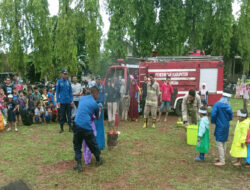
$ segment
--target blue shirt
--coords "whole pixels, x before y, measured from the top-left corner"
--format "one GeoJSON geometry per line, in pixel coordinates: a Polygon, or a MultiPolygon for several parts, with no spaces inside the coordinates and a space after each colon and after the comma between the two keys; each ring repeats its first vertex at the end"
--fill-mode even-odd
{"type": "Polygon", "coordinates": [[[57,82],[56,87],[56,94],[57,102],[61,103],[62,104],[71,104],[69,103],[73,102],[73,95],[72,91],[71,82],[67,79],[63,80],[61,77],[57,82]]]}
{"type": "Polygon", "coordinates": [[[103,84],[98,84],[100,85],[96,84],[96,86],[99,90],[99,95],[96,101],[98,103],[102,103],[103,104],[106,100],[105,92],[105,88],[103,84]]]}
{"type": "Polygon", "coordinates": [[[75,124],[80,127],[87,130],[92,130],[91,121],[92,116],[94,115],[97,117],[99,113],[99,109],[98,105],[92,95],[87,95],[89,96],[84,96],[79,100],[79,104],[76,115],[75,120],[75,124]]]}

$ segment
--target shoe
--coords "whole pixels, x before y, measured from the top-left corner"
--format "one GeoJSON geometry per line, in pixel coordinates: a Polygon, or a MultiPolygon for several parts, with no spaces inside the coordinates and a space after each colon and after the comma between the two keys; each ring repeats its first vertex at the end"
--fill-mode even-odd
{"type": "Polygon", "coordinates": [[[15,128],[15,131],[18,132],[18,130],[19,129],[15,128]]]}
{"type": "Polygon", "coordinates": [[[82,162],[83,161],[79,160],[77,162],[73,167],[74,170],[78,170],[78,172],[82,172],[83,170],[82,166],[82,162]]]}
{"type": "Polygon", "coordinates": [[[223,162],[217,162],[213,164],[216,166],[225,166],[225,163],[223,162]]]}
{"type": "Polygon", "coordinates": [[[152,128],[156,128],[155,124],[153,122],[152,128]]]}
{"type": "Polygon", "coordinates": [[[197,158],[195,160],[200,162],[205,160],[199,157],[195,157],[197,158]]]}
{"type": "Polygon", "coordinates": [[[11,130],[10,126],[7,130],[7,132],[11,131],[11,130]]]}
{"type": "Polygon", "coordinates": [[[104,162],[102,158],[100,157],[99,161],[96,161],[96,165],[97,167],[103,164],[103,162],[104,162]]]}

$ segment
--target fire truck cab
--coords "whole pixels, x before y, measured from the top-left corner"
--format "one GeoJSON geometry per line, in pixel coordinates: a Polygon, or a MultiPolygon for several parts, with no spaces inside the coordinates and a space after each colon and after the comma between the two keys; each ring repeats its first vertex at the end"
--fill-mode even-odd
{"type": "Polygon", "coordinates": [[[181,111],[182,101],[183,97],[187,94],[190,89],[194,89],[198,93],[203,83],[205,83],[207,87],[209,93],[208,98],[208,105],[213,105],[221,98],[223,90],[223,76],[224,70],[223,61],[222,57],[214,56],[206,56],[202,55],[202,52],[198,52],[198,54],[196,50],[195,54],[191,54],[191,56],[178,56],[158,57],[154,57],[146,58],[142,61],[138,61],[138,65],[119,65],[111,66],[108,70],[106,74],[105,81],[106,82],[108,78],[124,78],[126,82],[128,90],[130,83],[130,75],[134,75],[137,80],[139,86],[142,87],[144,76],[146,76],[149,78],[150,73],[155,73],[155,79],[161,87],[165,80],[167,75],[171,77],[171,83],[174,89],[174,93],[172,94],[171,103],[172,109],[178,114],[176,115],[181,115],[181,111]]]}

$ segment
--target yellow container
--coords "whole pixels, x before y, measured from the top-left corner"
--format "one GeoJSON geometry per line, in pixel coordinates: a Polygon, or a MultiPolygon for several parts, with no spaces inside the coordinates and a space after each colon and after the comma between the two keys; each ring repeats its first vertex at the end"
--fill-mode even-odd
{"type": "Polygon", "coordinates": [[[187,128],[187,144],[190,145],[194,145],[194,147],[197,143],[198,127],[198,125],[189,125],[185,128],[187,128]]]}

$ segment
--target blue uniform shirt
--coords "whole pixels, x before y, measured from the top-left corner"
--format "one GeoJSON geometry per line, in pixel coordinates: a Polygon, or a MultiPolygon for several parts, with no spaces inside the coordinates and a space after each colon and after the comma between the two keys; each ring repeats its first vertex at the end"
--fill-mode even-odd
{"type": "Polygon", "coordinates": [[[99,95],[96,101],[98,103],[102,103],[102,104],[106,101],[105,90],[105,89],[103,84],[98,85],[97,83],[96,86],[99,90],[99,95]]]}
{"type": "Polygon", "coordinates": [[[87,130],[92,130],[91,121],[92,116],[94,115],[98,118],[99,117],[97,117],[99,113],[99,109],[98,105],[92,95],[87,95],[89,96],[84,96],[79,100],[79,104],[75,119],[75,124],[80,127],[87,130]]]}
{"type": "Polygon", "coordinates": [[[57,81],[56,88],[56,94],[57,102],[61,103],[62,104],[70,104],[73,100],[73,95],[72,90],[71,83],[68,79],[64,80],[61,78],[57,81]]]}

